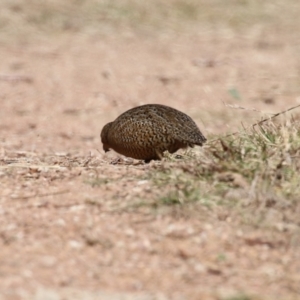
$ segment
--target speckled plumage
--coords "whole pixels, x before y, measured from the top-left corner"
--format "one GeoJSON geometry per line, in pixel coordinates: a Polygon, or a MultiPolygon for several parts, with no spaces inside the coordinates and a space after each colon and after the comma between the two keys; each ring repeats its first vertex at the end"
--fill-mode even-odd
{"type": "Polygon", "coordinates": [[[101,132],[101,140],[103,144],[103,150],[106,152],[112,149],[121,154],[130,157],[147,161],[154,159],[161,159],[163,156],[163,152],[168,150],[171,154],[182,148],[192,147],[196,145],[202,146],[206,139],[201,132],[193,120],[185,114],[173,108],[167,106],[156,104],[149,104],[130,109],[119,116],[116,120],[105,125],[101,132]]]}

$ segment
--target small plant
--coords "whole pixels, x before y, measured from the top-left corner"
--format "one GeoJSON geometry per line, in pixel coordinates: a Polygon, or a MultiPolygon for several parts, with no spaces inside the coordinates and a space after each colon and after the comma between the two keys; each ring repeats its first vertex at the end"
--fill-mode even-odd
{"type": "MultiPolygon", "coordinates": [[[[300,124],[295,122],[277,125],[269,122],[233,135],[208,142],[203,151],[191,159],[191,156],[183,156],[181,160],[175,160],[169,159],[150,172],[150,177],[153,185],[157,187],[159,195],[155,202],[157,207],[164,206],[184,205],[190,203],[196,203],[207,206],[214,206],[237,207],[244,222],[254,222],[258,225],[264,224],[268,211],[263,209],[253,219],[253,212],[262,207],[278,207],[278,211],[281,215],[280,204],[287,200],[290,205],[298,205],[300,197],[299,183],[300,179],[300,124]]],[[[290,219],[294,220],[293,213],[290,219]]]]}

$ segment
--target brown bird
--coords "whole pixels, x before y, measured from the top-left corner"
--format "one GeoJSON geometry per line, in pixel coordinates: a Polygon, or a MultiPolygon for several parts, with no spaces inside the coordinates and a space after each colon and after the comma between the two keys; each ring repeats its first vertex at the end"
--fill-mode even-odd
{"type": "Polygon", "coordinates": [[[163,158],[163,154],[166,150],[173,153],[180,149],[182,149],[196,145],[202,146],[206,139],[201,132],[193,120],[187,115],[182,112],[168,106],[156,104],[147,104],[130,109],[119,116],[116,120],[105,125],[101,132],[101,140],[103,144],[103,150],[106,152],[112,149],[123,155],[148,162],[152,160],[159,160],[163,158]]]}

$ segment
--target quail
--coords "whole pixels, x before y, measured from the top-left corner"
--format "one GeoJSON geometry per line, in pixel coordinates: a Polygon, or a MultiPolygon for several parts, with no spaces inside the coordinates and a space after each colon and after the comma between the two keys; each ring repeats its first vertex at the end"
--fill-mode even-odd
{"type": "Polygon", "coordinates": [[[163,154],[166,150],[170,153],[174,153],[178,150],[197,145],[201,146],[205,143],[206,139],[199,129],[196,124],[189,116],[182,112],[168,106],[157,104],[148,104],[133,108],[123,113],[114,121],[106,124],[101,131],[101,139],[105,153],[111,149],[123,155],[148,162],[152,160],[159,160],[163,158],[163,154]]]}

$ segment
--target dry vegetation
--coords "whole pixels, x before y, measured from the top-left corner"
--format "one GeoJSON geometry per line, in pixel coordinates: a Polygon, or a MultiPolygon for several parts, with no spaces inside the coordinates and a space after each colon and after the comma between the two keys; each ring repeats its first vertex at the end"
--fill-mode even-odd
{"type": "Polygon", "coordinates": [[[0,300],[31,299],[41,300],[50,299],[139,299],[292,300],[300,299],[300,159],[300,136],[299,107],[254,126],[258,121],[299,104],[300,94],[300,2],[296,0],[165,1],[111,0],[72,1],[2,0],[0,4],[0,131],[0,300]],[[166,156],[163,161],[146,164],[113,153],[103,154],[99,134],[103,125],[131,107],[148,103],[159,103],[172,106],[190,115],[209,139],[202,149],[197,148],[166,156]]]}

